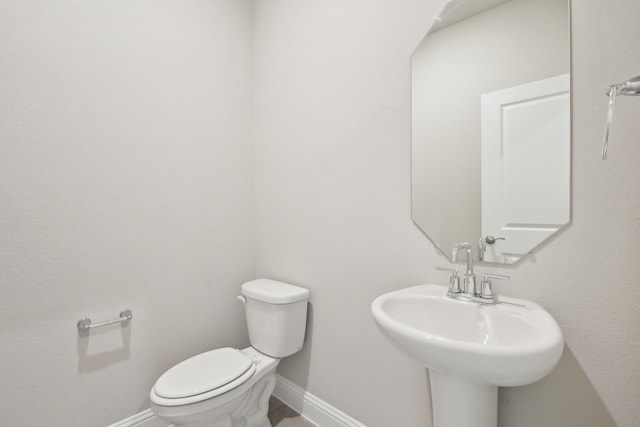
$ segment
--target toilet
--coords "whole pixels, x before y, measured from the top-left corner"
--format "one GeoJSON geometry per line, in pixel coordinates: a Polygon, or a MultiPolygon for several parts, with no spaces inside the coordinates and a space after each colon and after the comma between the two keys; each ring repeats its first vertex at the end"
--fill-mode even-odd
{"type": "Polygon", "coordinates": [[[150,393],[151,410],[160,419],[177,427],[272,427],[267,417],[269,398],[275,386],[275,371],[280,359],[300,351],[305,337],[307,306],[310,291],[297,286],[268,279],[258,279],[243,284],[238,299],[244,304],[251,347],[240,350],[228,347],[217,349],[193,356],[169,369],[157,380],[150,393]]]}

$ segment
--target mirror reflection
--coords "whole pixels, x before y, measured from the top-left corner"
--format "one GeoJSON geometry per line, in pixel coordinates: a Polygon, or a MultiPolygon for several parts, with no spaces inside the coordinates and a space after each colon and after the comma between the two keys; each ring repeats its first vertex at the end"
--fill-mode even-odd
{"type": "Polygon", "coordinates": [[[567,0],[453,0],[446,6],[412,56],[412,218],[442,254],[448,257],[456,242],[470,242],[475,246],[474,257],[477,261],[512,264],[516,262],[566,225],[570,218],[570,75],[569,5],[567,0]]]}

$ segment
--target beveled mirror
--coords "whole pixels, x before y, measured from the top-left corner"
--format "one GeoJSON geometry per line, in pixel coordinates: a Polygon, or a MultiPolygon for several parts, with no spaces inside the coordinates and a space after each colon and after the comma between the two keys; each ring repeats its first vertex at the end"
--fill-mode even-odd
{"type": "Polygon", "coordinates": [[[448,257],[456,242],[472,242],[475,261],[514,264],[570,222],[570,162],[571,129],[569,0],[453,0],[447,4],[411,57],[412,111],[412,218],[440,253],[448,257]]]}

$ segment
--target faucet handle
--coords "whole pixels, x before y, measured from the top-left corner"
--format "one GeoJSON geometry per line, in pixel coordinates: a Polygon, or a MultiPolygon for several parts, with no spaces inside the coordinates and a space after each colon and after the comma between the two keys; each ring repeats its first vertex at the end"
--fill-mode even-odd
{"type": "Polygon", "coordinates": [[[492,289],[492,284],[491,279],[505,280],[509,280],[510,278],[509,276],[503,275],[485,273],[482,274],[483,278],[481,284],[481,288],[480,297],[487,299],[494,299],[494,295],[492,289]]]}
{"type": "Polygon", "coordinates": [[[451,272],[450,282],[448,291],[452,293],[460,293],[462,292],[460,286],[459,278],[458,273],[459,275],[459,271],[458,269],[443,267],[436,267],[436,270],[447,271],[451,272]]]}

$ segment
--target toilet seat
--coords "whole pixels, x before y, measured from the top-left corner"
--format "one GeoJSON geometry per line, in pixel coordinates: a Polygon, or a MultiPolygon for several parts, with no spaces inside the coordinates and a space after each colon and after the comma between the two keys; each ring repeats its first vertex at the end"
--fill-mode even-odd
{"type": "Polygon", "coordinates": [[[213,398],[237,387],[252,377],[257,369],[250,358],[236,349],[226,347],[214,350],[194,356],[176,365],[167,371],[159,378],[154,386],[151,398],[154,403],[164,406],[176,406],[190,404],[213,398]]]}

